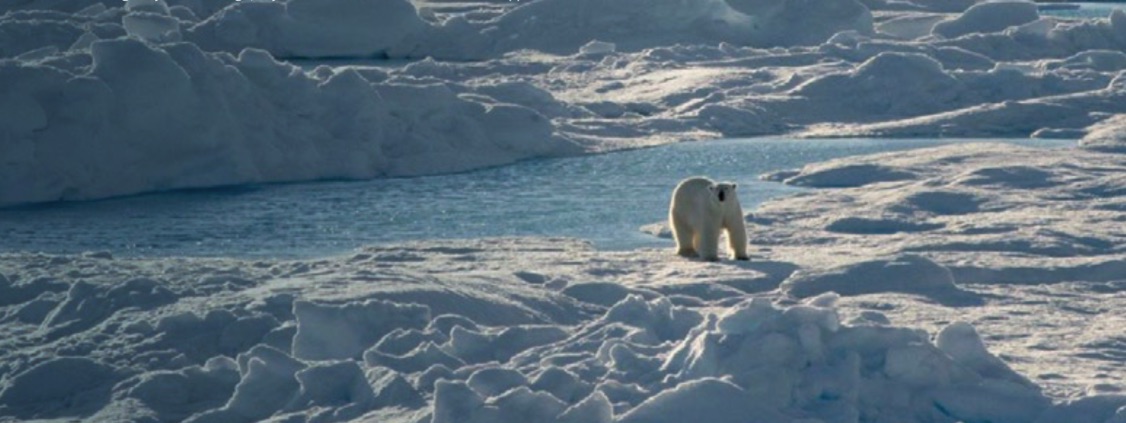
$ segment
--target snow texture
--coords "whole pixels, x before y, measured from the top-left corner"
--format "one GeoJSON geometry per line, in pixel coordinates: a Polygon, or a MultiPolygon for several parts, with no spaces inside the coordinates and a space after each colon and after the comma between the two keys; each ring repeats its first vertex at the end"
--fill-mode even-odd
{"type": "Polygon", "coordinates": [[[683,140],[798,132],[813,135],[965,136],[1084,136],[1089,125],[1123,112],[1123,72],[1126,68],[1126,13],[1117,10],[1104,19],[1070,20],[1039,16],[1031,2],[971,2],[813,0],[766,2],[738,0],[645,0],[587,1],[555,0],[476,6],[390,0],[234,2],[216,0],[106,1],[17,0],[0,6],[0,147],[0,206],[66,200],[82,200],[184,188],[321,179],[356,179],[455,172],[523,160],[631,148],[683,140]]]}
{"type": "Polygon", "coordinates": [[[1086,21],[1041,16],[1025,2],[834,0],[542,0],[520,4],[351,0],[252,2],[209,0],[14,0],[0,8],[0,206],[98,198],[184,188],[305,180],[374,178],[462,171],[532,158],[603,152],[685,140],[770,134],[922,136],[1082,136],[1081,146],[1053,152],[979,143],[837,160],[764,176],[815,190],[766,203],[747,218],[751,261],[707,263],[674,257],[669,250],[595,251],[582,241],[550,238],[435,241],[368,247],[344,256],[287,261],[273,260],[116,258],[107,252],[63,256],[11,251],[0,254],[0,419],[228,422],[615,422],[744,421],[821,423],[1126,422],[1124,308],[1126,179],[1122,162],[1126,84],[1126,12],[1086,21]]]}
{"type": "Polygon", "coordinates": [[[366,248],[345,256],[295,261],[244,261],[225,259],[117,259],[108,253],[65,256],[19,253],[0,259],[0,286],[4,293],[0,413],[17,418],[144,419],[155,421],[344,421],[360,419],[393,422],[676,422],[685,420],[791,422],[1116,422],[1126,401],[1118,375],[1123,371],[1120,310],[1126,239],[1112,228],[1122,209],[1123,165],[1118,155],[1074,147],[1050,152],[1001,144],[958,144],[930,149],[841,159],[784,172],[772,179],[834,186],[768,202],[755,211],[748,229],[754,241],[751,261],[713,263],[676,257],[667,249],[600,253],[580,241],[563,239],[491,239],[432,242],[366,248]],[[872,174],[841,187],[823,176],[845,169],[868,169],[872,174]]]}

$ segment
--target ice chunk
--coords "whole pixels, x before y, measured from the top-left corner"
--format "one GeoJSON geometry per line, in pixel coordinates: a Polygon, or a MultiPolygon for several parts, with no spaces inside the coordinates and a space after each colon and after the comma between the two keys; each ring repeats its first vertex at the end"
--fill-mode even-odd
{"type": "Polygon", "coordinates": [[[420,36],[430,26],[423,22],[413,4],[404,0],[371,1],[361,0],[292,0],[288,2],[235,2],[189,30],[186,38],[210,50],[223,50],[235,53],[246,47],[262,48],[277,56],[307,58],[363,57],[400,57],[413,52],[412,38],[420,36]]]}
{"type": "Polygon", "coordinates": [[[454,382],[438,380],[435,387],[432,423],[452,423],[472,421],[471,417],[474,412],[482,408],[485,400],[464,382],[454,382]]]}
{"type": "Polygon", "coordinates": [[[300,385],[295,375],[307,366],[282,352],[269,347],[259,346],[244,354],[240,354],[238,358],[240,372],[242,376],[232,396],[224,407],[202,414],[194,416],[192,420],[198,422],[213,422],[237,420],[259,420],[268,417],[281,410],[295,398],[299,391],[300,385]]]}
{"type": "Polygon", "coordinates": [[[449,354],[430,341],[403,355],[386,354],[374,349],[370,349],[363,354],[364,362],[370,366],[381,366],[390,368],[402,373],[413,373],[422,371],[434,365],[441,365],[456,369],[465,364],[462,360],[449,354]]]}
{"type": "Polygon", "coordinates": [[[445,343],[449,338],[443,333],[435,331],[421,331],[414,329],[405,329],[397,328],[383,337],[371,348],[384,354],[397,355],[402,355],[406,354],[427,342],[438,344],[445,343]]]}
{"type": "Polygon", "coordinates": [[[495,367],[480,369],[472,374],[467,381],[470,387],[481,395],[486,398],[497,396],[519,386],[524,386],[528,385],[528,380],[520,372],[510,369],[495,367]]]}
{"type": "Polygon", "coordinates": [[[1119,153],[1126,153],[1126,114],[1119,114],[1106,119],[1088,128],[1088,134],[1081,139],[1079,144],[1085,149],[1096,151],[1119,153]]]}
{"type": "Polygon", "coordinates": [[[613,407],[608,398],[601,392],[594,392],[578,403],[565,410],[557,419],[557,423],[609,423],[613,422],[613,407]]]}
{"type": "Polygon", "coordinates": [[[405,379],[399,374],[393,370],[381,367],[375,367],[367,371],[366,376],[368,382],[375,393],[374,408],[391,407],[417,408],[427,405],[426,401],[416,389],[405,379]]]}
{"type": "Polygon", "coordinates": [[[29,417],[34,415],[36,407],[48,402],[69,403],[67,409],[69,413],[89,412],[91,406],[99,408],[108,400],[109,388],[122,377],[123,373],[113,367],[85,357],[59,357],[42,362],[12,377],[0,393],[0,403],[20,416],[29,417]]]}
{"type": "Polygon", "coordinates": [[[937,334],[935,342],[938,348],[951,357],[960,364],[987,378],[1007,381],[1026,386],[1031,388],[1035,386],[1031,381],[1014,371],[998,357],[989,353],[975,328],[970,324],[963,322],[955,322],[945,327],[937,334]]]}
{"type": "Polygon", "coordinates": [[[534,392],[525,386],[522,386],[511,390],[504,394],[488,401],[496,406],[498,410],[496,421],[501,422],[542,422],[551,421],[567,409],[567,405],[551,395],[543,392],[534,392]]]}
{"type": "Polygon", "coordinates": [[[412,304],[400,304],[377,300],[369,300],[362,303],[352,303],[341,305],[332,305],[298,301],[294,303],[294,314],[297,320],[297,332],[293,342],[293,353],[295,357],[310,360],[324,360],[358,358],[364,350],[372,346],[381,338],[397,328],[420,329],[426,326],[430,320],[429,307],[412,304]]]}
{"type": "Polygon", "coordinates": [[[921,295],[944,303],[958,303],[966,301],[972,301],[975,297],[970,293],[963,291],[954,284],[953,276],[949,270],[926,258],[912,255],[904,255],[898,257],[845,265],[835,268],[817,271],[809,270],[799,270],[782,283],[780,289],[798,297],[807,297],[831,291],[847,296],[883,292],[897,292],[921,295]]]}
{"type": "Polygon", "coordinates": [[[301,387],[295,398],[287,408],[291,410],[304,410],[314,406],[333,407],[348,405],[359,410],[365,410],[371,408],[375,403],[376,395],[363,372],[355,361],[346,360],[336,362],[320,363],[297,372],[295,376],[301,387]]]}
{"type": "Polygon", "coordinates": [[[574,403],[581,399],[589,396],[594,387],[580,379],[576,374],[559,367],[551,366],[546,369],[535,378],[530,387],[535,390],[547,392],[567,403],[574,403]]]}
{"type": "Polygon", "coordinates": [[[748,401],[745,391],[732,383],[717,379],[706,378],[687,382],[657,394],[621,417],[619,423],[679,423],[689,421],[704,421],[716,423],[731,422],[744,422],[752,415],[754,421],[764,423],[779,422],[779,423],[792,421],[778,412],[767,407],[748,401]]]}
{"type": "Polygon", "coordinates": [[[434,318],[426,328],[426,332],[435,331],[450,337],[453,328],[458,327],[472,331],[478,331],[479,329],[476,323],[470,319],[461,315],[451,314],[444,314],[434,318]]]}
{"type": "Polygon", "coordinates": [[[593,40],[579,48],[579,56],[594,56],[610,54],[615,52],[616,48],[616,44],[595,40],[593,40]]]}
{"type": "Polygon", "coordinates": [[[961,15],[953,20],[941,22],[934,26],[933,33],[948,38],[953,38],[972,33],[984,33],[1000,31],[1012,26],[1016,26],[1038,20],[1039,14],[1035,3],[1027,1],[992,1],[977,3],[968,9],[961,15]]]}
{"type": "Polygon", "coordinates": [[[198,410],[215,408],[221,406],[230,398],[239,379],[237,364],[231,359],[220,356],[208,361],[204,366],[193,366],[176,371],[162,371],[147,373],[139,376],[135,386],[129,389],[128,396],[141,400],[147,406],[157,412],[160,417],[167,420],[183,420],[198,410]]]}
{"type": "Polygon", "coordinates": [[[167,15],[169,10],[168,6],[165,1],[155,0],[125,0],[125,9],[130,12],[139,11],[154,13],[165,15],[167,15]]]}
{"type": "MultiPolygon", "coordinates": [[[[156,43],[180,41],[181,37],[179,21],[172,17],[162,14],[143,12],[132,12],[122,17],[122,23],[128,35],[156,43]]],[[[149,3],[164,4],[164,2],[144,0],[149,3]]]]}

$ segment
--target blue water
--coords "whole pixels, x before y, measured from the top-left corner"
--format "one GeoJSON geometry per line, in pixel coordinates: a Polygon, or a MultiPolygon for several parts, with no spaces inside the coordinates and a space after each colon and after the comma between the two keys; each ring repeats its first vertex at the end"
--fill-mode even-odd
{"type": "MultiPolygon", "coordinates": [[[[67,203],[0,211],[0,251],[36,251],[53,252],[109,251],[122,256],[153,256],[312,257],[344,252],[362,245],[421,239],[543,235],[585,238],[604,249],[622,249],[669,244],[669,240],[661,240],[639,232],[639,226],[665,219],[669,195],[678,180],[699,174],[738,182],[742,204],[747,211],[766,199],[795,192],[799,189],[756,179],[762,173],[845,156],[941,145],[960,141],[931,139],[873,139],[799,140],[768,138],[678,144],[602,155],[526,162],[508,166],[450,175],[351,182],[304,183],[175,192],[93,202],[67,203]]],[[[1010,142],[1043,147],[1071,146],[1074,141],[1024,140],[1010,142]]]]}
{"type": "Polygon", "coordinates": [[[1069,2],[1068,4],[1080,5],[1079,9],[1069,10],[1049,10],[1041,9],[1040,14],[1043,16],[1053,16],[1073,18],[1082,18],[1086,19],[1095,18],[1107,18],[1113,9],[1126,9],[1126,3],[1102,3],[1080,2],[1069,2]]]}

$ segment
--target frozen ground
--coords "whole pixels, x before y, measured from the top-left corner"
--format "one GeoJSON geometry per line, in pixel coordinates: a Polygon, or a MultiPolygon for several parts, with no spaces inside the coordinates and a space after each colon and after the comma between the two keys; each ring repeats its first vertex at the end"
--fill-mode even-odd
{"type": "Polygon", "coordinates": [[[277,181],[352,179],[453,172],[541,157],[573,155],[699,139],[796,132],[807,135],[1083,137],[1078,148],[1050,153],[1010,146],[965,145],[832,161],[769,174],[767,179],[819,190],[766,203],[747,216],[754,249],[751,262],[704,263],[675,258],[667,248],[606,253],[574,239],[538,238],[425,241],[362,249],[347,255],[293,261],[119,257],[103,252],[56,256],[16,252],[0,255],[0,419],[119,421],[615,422],[984,423],[1123,423],[1126,419],[1123,322],[1126,119],[1126,12],[1096,19],[1041,17],[1032,3],[934,0],[538,0],[520,5],[409,3],[404,0],[300,0],[231,3],[225,0],[14,0],[0,6],[0,205],[98,198],[170,189],[277,181]],[[310,59],[360,63],[307,68],[310,59]]]}
{"type": "Polygon", "coordinates": [[[1126,157],[1078,148],[1053,152],[999,144],[974,144],[841,159],[765,176],[769,179],[822,189],[768,202],[748,214],[752,261],[709,263],[676,258],[669,248],[616,252],[597,251],[582,241],[558,238],[521,238],[418,242],[362,249],[348,255],[300,261],[114,258],[110,253],[56,256],[15,253],[1,259],[0,414],[16,418],[81,418],[93,420],[208,421],[552,422],[680,422],[689,416],[706,421],[823,422],[1120,422],[1126,415],[1123,380],[1126,346],[1122,333],[1126,264],[1122,226],[1126,157]]]}
{"type": "Polygon", "coordinates": [[[370,178],[455,172],[539,157],[556,157],[691,140],[798,132],[811,135],[1080,137],[1087,126],[1125,109],[1126,13],[1118,9],[1104,18],[1079,20],[1040,15],[1031,3],[1008,1],[975,5],[972,1],[793,0],[770,2],[739,0],[539,0],[516,5],[357,0],[261,2],[216,0],[98,1],[15,0],[0,4],[0,205],[99,198],[171,189],[283,181],[370,178]]]}

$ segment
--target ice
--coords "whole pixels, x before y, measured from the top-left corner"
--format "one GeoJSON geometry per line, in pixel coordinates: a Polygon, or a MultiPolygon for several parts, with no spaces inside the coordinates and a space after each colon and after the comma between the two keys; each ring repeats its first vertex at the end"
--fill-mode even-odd
{"type": "Polygon", "coordinates": [[[954,361],[983,376],[994,379],[1003,380],[1031,387],[1034,385],[1027,379],[1014,372],[1003,361],[989,353],[980,337],[972,325],[964,322],[955,322],[942,329],[936,336],[935,342],[937,347],[951,357],[954,361]]]}
{"type": "Polygon", "coordinates": [[[0,405],[7,407],[9,413],[23,417],[35,416],[38,410],[44,409],[49,410],[62,406],[72,410],[81,410],[96,407],[108,396],[112,385],[123,377],[123,373],[115,368],[86,357],[60,357],[46,361],[12,377],[0,393],[0,405]]]}
{"type": "Polygon", "coordinates": [[[1126,115],[1119,114],[1111,117],[1088,128],[1086,136],[1081,139],[1079,143],[1083,148],[1091,150],[1118,153],[1126,152],[1126,115]]]}
{"type": "Polygon", "coordinates": [[[332,177],[359,177],[461,170],[527,157],[522,153],[508,154],[531,146],[530,155],[562,155],[578,151],[569,142],[552,134],[549,121],[530,109],[509,104],[483,104],[462,98],[445,86],[384,83],[378,89],[354,72],[342,72],[320,82],[256,50],[245,50],[238,58],[202,52],[192,44],[172,44],[163,49],[131,39],[93,41],[88,55],[94,66],[82,78],[52,67],[8,61],[0,63],[0,84],[8,84],[1,103],[5,108],[4,168],[0,204],[103,197],[156,190],[240,183],[332,177]],[[307,117],[295,120],[286,117],[293,112],[307,117]],[[162,90],[159,96],[150,95],[154,86],[162,90]],[[82,142],[94,133],[98,142],[82,142]],[[436,145],[466,147],[451,150],[436,145]]]}
{"type": "MultiPolygon", "coordinates": [[[[182,296],[182,303],[121,309],[114,318],[148,335],[118,342],[114,348],[139,351],[148,337],[177,336],[175,321],[193,322],[195,332],[215,334],[195,338],[199,351],[235,350],[236,361],[214,351],[170,369],[141,370],[137,375],[83,358],[74,363],[99,369],[106,377],[65,389],[57,384],[48,392],[32,389],[32,377],[57,364],[23,367],[9,374],[2,396],[6,399],[36,396],[38,406],[0,409],[26,417],[126,413],[113,398],[129,398],[159,420],[242,421],[271,418],[301,421],[338,421],[378,415],[394,421],[534,421],[682,421],[689,416],[710,421],[741,421],[751,414],[767,421],[856,421],[862,416],[878,416],[895,421],[1077,421],[1068,416],[1091,416],[1101,422],[1112,418],[1122,403],[1118,396],[1096,393],[1089,400],[1054,403],[1035,382],[993,351],[998,342],[983,339],[975,325],[955,322],[937,330],[933,342],[925,330],[900,326],[902,316],[893,304],[896,284],[880,285],[881,280],[913,282],[925,288],[954,289],[949,272],[936,263],[912,256],[877,263],[883,274],[859,271],[875,265],[862,263],[827,271],[860,272],[841,280],[874,288],[864,292],[825,293],[797,302],[786,295],[755,296],[733,290],[700,299],[705,308],[675,306],[654,287],[646,290],[654,299],[630,294],[609,309],[599,307],[575,326],[537,325],[485,326],[454,314],[430,319],[426,308],[370,298],[380,284],[402,293],[402,282],[391,279],[370,281],[358,291],[332,291],[322,281],[338,281],[352,271],[370,275],[370,262],[344,258],[261,266],[225,260],[223,266],[238,265],[248,282],[227,285],[231,290],[201,302],[182,296]],[[345,329],[318,343],[335,358],[292,356],[282,348],[234,343],[219,349],[223,338],[258,338],[263,332],[291,324],[300,325],[299,334],[313,327],[345,329]],[[150,314],[189,306],[226,309],[172,316],[144,330],[142,323],[150,314]],[[479,349],[481,366],[449,359],[448,351],[469,351],[479,349]],[[886,305],[894,315],[856,308],[852,297],[886,305]],[[299,278],[300,283],[253,282],[273,272],[299,278]],[[911,267],[940,269],[945,276],[932,285],[928,271],[912,276],[911,267]],[[293,314],[244,315],[293,303],[293,314]],[[81,396],[85,408],[59,407],[57,400],[81,396]],[[353,345],[367,349],[364,361],[358,360],[353,345]],[[316,276],[325,268],[338,269],[334,274],[316,276]],[[349,337],[354,344],[329,342],[349,337]],[[383,336],[343,336],[356,332],[383,336]]],[[[447,247],[439,253],[424,243],[414,252],[431,251],[430,257],[391,272],[402,276],[418,268],[431,269],[431,278],[462,280],[463,289],[474,292],[461,267],[445,268],[440,263],[471,263],[480,270],[513,265],[501,273],[518,273],[512,253],[478,244],[473,248],[447,247]],[[475,261],[445,261],[467,251],[479,251],[475,261]]],[[[569,252],[544,248],[540,255],[575,258],[588,254],[603,255],[604,260],[550,264],[535,273],[546,276],[586,274],[594,266],[661,268],[683,272],[694,263],[670,262],[664,253],[569,252]]],[[[16,256],[3,267],[24,274],[51,260],[107,270],[138,264],[190,274],[187,284],[194,285],[215,261],[156,260],[121,263],[92,256],[61,259],[44,256],[16,256]]],[[[75,338],[113,333],[114,327],[101,326],[74,333],[75,338]]],[[[556,241],[522,240],[528,252],[556,241]]],[[[887,189],[884,183],[846,189],[861,190],[887,189]]],[[[996,164],[996,157],[962,160],[960,167],[977,160],[996,164]]],[[[921,179],[935,171],[915,164],[921,179]]],[[[552,288],[515,281],[513,287],[552,288]]],[[[881,160],[894,169],[900,163],[885,156],[881,160]]],[[[939,153],[927,159],[949,164],[939,153]]],[[[931,306],[916,301],[919,312],[931,306]]],[[[956,305],[952,311],[973,309],[956,305]]]]}
{"type": "Polygon", "coordinates": [[[1075,135],[1107,114],[1124,112],[1113,80],[1121,69],[1126,23],[1121,11],[1102,20],[1072,21],[1038,17],[1032,3],[829,1],[795,2],[621,0],[610,4],[547,0],[499,7],[489,12],[447,13],[442,6],[399,0],[375,3],[363,0],[248,2],[184,0],[166,2],[24,2],[0,20],[1,132],[0,205],[100,198],[182,188],[323,179],[351,179],[456,172],[522,160],[637,147],[682,140],[804,131],[815,135],[1075,135]],[[327,65],[298,68],[275,59],[320,58],[364,60],[425,59],[408,65],[327,65]],[[934,11],[959,13],[943,23],[934,11]],[[931,25],[939,33],[958,38],[926,37],[931,25]]]}
{"type": "Polygon", "coordinates": [[[967,34],[995,32],[1003,30],[1009,27],[1022,25],[1039,19],[1039,15],[1035,3],[1024,1],[995,1],[991,2],[982,2],[972,6],[955,19],[937,23],[933,28],[933,33],[948,38],[956,38],[967,34]]]}
{"type": "Polygon", "coordinates": [[[299,391],[288,407],[292,410],[304,410],[311,407],[342,407],[337,413],[354,417],[371,408],[376,400],[376,393],[356,361],[340,361],[318,365],[301,370],[294,375],[301,386],[299,391]]]}
{"type": "MultiPolygon", "coordinates": [[[[579,376],[563,368],[552,366],[547,368],[536,377],[529,386],[534,390],[547,392],[569,404],[581,402],[594,402],[583,407],[595,410],[599,408],[596,400],[589,397],[593,390],[593,386],[579,378],[579,376]]],[[[582,413],[594,413],[594,411],[582,411],[582,413]]]]}
{"type": "Polygon", "coordinates": [[[702,378],[675,387],[656,395],[621,417],[618,421],[625,423],[648,422],[680,422],[698,419],[711,422],[740,422],[753,415],[755,420],[766,423],[785,422],[792,420],[771,409],[747,400],[745,391],[730,382],[712,378],[702,378]]]}
{"type": "MultiPolygon", "coordinates": [[[[973,295],[962,291],[956,286],[949,270],[938,264],[924,257],[905,255],[892,258],[858,263],[839,268],[829,269],[819,272],[797,271],[781,285],[780,289],[794,296],[802,298],[830,292],[834,292],[844,295],[857,295],[868,292],[898,292],[925,296],[939,302],[958,303],[964,301],[973,301],[973,295]]],[[[831,226],[825,230],[834,231],[831,226]]],[[[874,233],[868,231],[859,233],[874,233]]]]}
{"type": "Polygon", "coordinates": [[[180,41],[181,37],[179,21],[172,17],[162,14],[147,12],[130,12],[122,18],[122,23],[127,35],[154,42],[173,42],[180,41]]]}
{"type": "Polygon", "coordinates": [[[366,375],[367,380],[376,395],[372,408],[393,407],[420,408],[426,405],[426,401],[418,391],[401,375],[387,368],[375,367],[368,371],[366,375]]]}
{"type": "Polygon", "coordinates": [[[1121,318],[1126,236],[1119,229],[1126,183],[1121,177],[1126,86],[1126,12],[1083,21],[1039,16],[1034,3],[953,1],[543,0],[518,4],[342,0],[128,2],[21,0],[0,7],[0,206],[101,198],[197,187],[450,173],[538,158],[593,153],[726,136],[776,134],[829,135],[1082,137],[1079,148],[1048,151],[978,143],[838,160],[774,173],[766,179],[813,189],[763,204],[749,216],[752,262],[720,265],[675,259],[666,250],[598,251],[580,241],[550,238],[427,241],[367,248],[350,255],[292,260],[114,258],[112,254],[52,255],[5,251],[0,260],[0,419],[204,421],[571,422],[747,421],[812,422],[1122,422],[1124,418],[1121,318]]]}
{"type": "Polygon", "coordinates": [[[601,392],[596,392],[569,408],[559,415],[556,419],[558,423],[608,423],[613,422],[613,412],[612,405],[607,397],[601,392]]]}
{"type": "Polygon", "coordinates": [[[324,360],[358,358],[364,350],[394,329],[411,328],[418,329],[426,326],[430,319],[430,311],[427,307],[411,304],[399,304],[376,300],[357,304],[350,304],[342,306],[325,305],[306,302],[295,302],[293,312],[297,322],[297,331],[293,341],[293,353],[295,357],[310,360],[324,360]]]}
{"type": "Polygon", "coordinates": [[[148,373],[138,376],[135,381],[127,381],[126,384],[136,384],[128,390],[127,395],[140,400],[163,420],[181,420],[191,415],[197,410],[222,406],[233,393],[239,378],[237,364],[229,358],[218,356],[210,360],[203,366],[192,366],[176,371],[161,371],[148,373]]]}
{"type": "Polygon", "coordinates": [[[190,29],[186,38],[208,50],[237,52],[247,47],[260,48],[282,57],[323,58],[350,57],[401,57],[414,53],[414,44],[427,24],[422,21],[413,5],[406,0],[394,0],[375,2],[360,0],[291,0],[286,2],[262,2],[250,1],[233,3],[190,29]]]}

